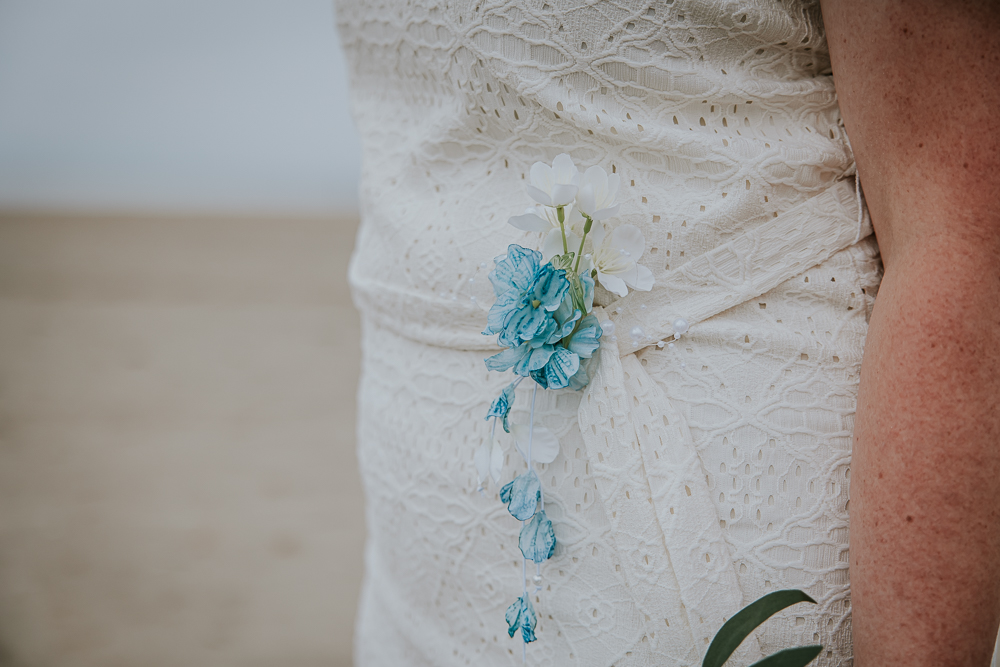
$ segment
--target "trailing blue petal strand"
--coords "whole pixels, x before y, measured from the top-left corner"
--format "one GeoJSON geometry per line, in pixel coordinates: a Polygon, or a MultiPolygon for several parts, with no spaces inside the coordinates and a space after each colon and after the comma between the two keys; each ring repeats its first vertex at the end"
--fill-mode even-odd
{"type": "Polygon", "coordinates": [[[505,387],[499,396],[493,402],[485,418],[487,420],[494,417],[501,418],[503,427],[505,432],[510,432],[508,420],[509,411],[513,403],[516,382],[513,382],[505,387]]]}
{"type": "Polygon", "coordinates": [[[501,490],[501,501],[506,503],[512,516],[521,521],[526,521],[532,518],[536,511],[538,502],[541,496],[541,488],[540,481],[534,470],[530,471],[519,476],[501,490]]]}
{"type": "Polygon", "coordinates": [[[539,510],[522,528],[519,539],[519,547],[524,557],[538,563],[542,562],[552,557],[555,548],[556,540],[551,520],[548,519],[544,510],[539,510]]]}
{"type": "Polygon", "coordinates": [[[506,611],[505,618],[508,625],[508,634],[512,638],[517,631],[521,631],[523,642],[528,643],[535,641],[536,637],[534,632],[537,622],[537,618],[533,606],[526,595],[518,598],[515,602],[510,605],[506,611]]]}

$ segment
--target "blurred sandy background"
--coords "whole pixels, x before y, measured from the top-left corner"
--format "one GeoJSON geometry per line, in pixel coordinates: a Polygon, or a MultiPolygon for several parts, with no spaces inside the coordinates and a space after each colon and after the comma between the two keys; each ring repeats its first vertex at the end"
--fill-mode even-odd
{"type": "Polygon", "coordinates": [[[355,233],[358,148],[348,113],[344,75],[330,0],[174,0],[154,3],[126,0],[0,0],[0,666],[348,666],[363,544],[363,508],[354,450],[354,395],[358,369],[358,319],[349,299],[345,273],[355,233]]]}

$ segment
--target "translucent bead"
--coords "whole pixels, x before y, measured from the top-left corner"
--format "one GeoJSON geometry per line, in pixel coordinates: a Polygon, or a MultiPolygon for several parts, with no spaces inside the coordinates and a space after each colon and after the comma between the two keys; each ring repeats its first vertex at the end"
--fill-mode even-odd
{"type": "Polygon", "coordinates": [[[457,301],[457,295],[452,294],[451,299],[453,301],[457,301]]]}
{"type": "Polygon", "coordinates": [[[584,258],[589,260],[592,258],[592,254],[588,253],[584,255],[584,258]]]}
{"type": "Polygon", "coordinates": [[[611,338],[612,343],[617,342],[618,339],[616,335],[612,335],[611,338]]]}
{"type": "Polygon", "coordinates": [[[656,343],[657,348],[662,349],[664,346],[665,345],[663,341],[660,341],[656,343]]]}
{"type": "Polygon", "coordinates": [[[486,262],[481,262],[479,266],[483,269],[487,268],[487,266],[486,262]]]}
{"type": "Polygon", "coordinates": [[[684,362],[683,361],[680,365],[681,368],[686,368],[686,363],[684,362]]]}
{"type": "Polygon", "coordinates": [[[670,349],[673,350],[675,347],[675,343],[671,342],[666,346],[670,349]]]}
{"type": "Polygon", "coordinates": [[[630,331],[630,336],[635,339],[640,339],[645,335],[641,327],[637,325],[633,327],[630,331]]]}
{"type": "Polygon", "coordinates": [[[536,587],[537,588],[541,588],[542,583],[543,579],[542,579],[541,575],[537,574],[532,577],[532,582],[536,587]]]}
{"type": "Polygon", "coordinates": [[[470,299],[472,302],[476,302],[476,300],[477,300],[475,296],[471,296],[470,299]]]}
{"type": "Polygon", "coordinates": [[[685,319],[681,318],[676,318],[673,323],[673,327],[674,331],[678,334],[682,334],[688,331],[689,324],[685,319]]]}
{"type": "Polygon", "coordinates": [[[475,279],[474,277],[470,277],[468,280],[469,283],[474,283],[475,279]]]}
{"type": "Polygon", "coordinates": [[[615,324],[612,320],[608,319],[600,323],[601,328],[604,334],[610,335],[614,334],[615,330],[615,324]]]}
{"type": "Polygon", "coordinates": [[[647,305],[645,304],[641,304],[639,309],[643,311],[647,309],[647,305]]]}

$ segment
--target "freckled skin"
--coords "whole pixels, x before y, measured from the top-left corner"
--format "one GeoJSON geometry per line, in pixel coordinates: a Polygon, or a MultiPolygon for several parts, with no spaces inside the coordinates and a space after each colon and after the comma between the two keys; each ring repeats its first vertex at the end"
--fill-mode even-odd
{"type": "Polygon", "coordinates": [[[873,312],[862,369],[853,453],[850,527],[853,628],[856,667],[940,667],[989,665],[1000,619],[1000,126],[1000,2],[901,0],[823,0],[823,9],[838,94],[885,264],[885,275],[873,312]]]}

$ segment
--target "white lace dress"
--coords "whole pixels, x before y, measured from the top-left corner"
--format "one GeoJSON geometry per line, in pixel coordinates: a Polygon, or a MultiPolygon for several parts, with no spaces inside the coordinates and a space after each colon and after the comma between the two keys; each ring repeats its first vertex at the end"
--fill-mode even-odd
{"type": "MultiPolygon", "coordinates": [[[[673,316],[689,318],[692,328],[673,349],[604,344],[599,373],[586,391],[540,391],[535,417],[558,434],[562,453],[539,470],[559,547],[543,566],[542,590],[534,594],[538,640],[527,648],[530,665],[699,665],[709,637],[742,605],[781,587],[804,589],[819,605],[798,605],[771,619],[743,651],[746,659],[816,642],[826,647],[814,665],[852,664],[848,567],[848,502],[852,426],[867,317],[880,276],[877,248],[855,199],[853,160],[839,115],[817,2],[678,0],[340,0],[337,18],[352,71],[353,108],[363,141],[362,225],[349,275],[365,325],[358,436],[369,532],[355,649],[359,667],[520,664],[520,638],[508,639],[503,611],[522,591],[518,528],[490,485],[484,498],[476,492],[475,449],[490,430],[483,416],[509,376],[486,372],[482,358],[499,350],[482,332],[486,314],[470,299],[487,277],[482,266],[513,242],[537,247],[539,239],[505,224],[529,204],[523,188],[531,164],[567,151],[583,167],[597,164],[623,175],[619,222],[637,225],[646,237],[645,263],[657,279],[652,291],[607,308],[606,315],[666,336],[673,316]]],[[[503,484],[525,468],[510,444],[503,484]]],[[[521,392],[513,416],[523,421],[528,392],[521,392]]]]}

